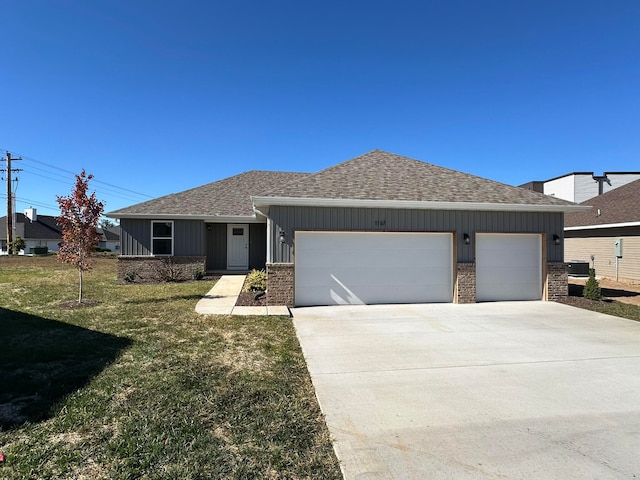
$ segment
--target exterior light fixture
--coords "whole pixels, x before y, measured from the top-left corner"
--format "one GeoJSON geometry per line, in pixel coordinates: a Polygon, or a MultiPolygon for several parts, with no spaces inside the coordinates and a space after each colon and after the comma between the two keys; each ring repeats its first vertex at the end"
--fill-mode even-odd
{"type": "Polygon", "coordinates": [[[554,234],[553,237],[553,241],[555,245],[560,245],[561,241],[560,237],[556,234],[554,234]]]}
{"type": "Polygon", "coordinates": [[[466,233],[463,236],[464,243],[465,245],[469,245],[471,242],[470,235],[466,233]]]}
{"type": "Polygon", "coordinates": [[[279,236],[279,240],[280,244],[284,244],[285,242],[285,233],[284,231],[280,231],[279,236]]]}

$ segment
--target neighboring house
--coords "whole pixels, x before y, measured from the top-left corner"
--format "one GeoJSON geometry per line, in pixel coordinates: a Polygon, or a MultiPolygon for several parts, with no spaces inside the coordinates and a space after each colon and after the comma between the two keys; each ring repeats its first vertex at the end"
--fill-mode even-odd
{"type": "MultiPolygon", "coordinates": [[[[30,253],[31,249],[35,247],[47,247],[49,251],[58,251],[58,245],[62,240],[62,235],[61,230],[56,220],[56,217],[43,215],[38,215],[36,208],[28,208],[23,213],[16,213],[13,223],[14,229],[13,234],[13,238],[21,237],[25,241],[26,247],[22,253],[30,253]]],[[[7,247],[6,242],[7,234],[6,230],[7,224],[7,217],[5,216],[0,218],[0,233],[2,254],[7,254],[7,247]]]]}
{"type": "Polygon", "coordinates": [[[154,281],[165,268],[182,266],[185,277],[194,267],[215,271],[240,271],[266,267],[268,278],[267,304],[306,305],[445,302],[552,299],[567,294],[567,278],[562,239],[565,213],[587,208],[559,199],[377,150],[313,174],[253,171],[112,212],[106,215],[121,220],[121,252],[118,277],[122,280],[154,281]]]}
{"type": "Polygon", "coordinates": [[[632,182],[584,202],[584,204],[592,206],[591,210],[566,214],[565,220],[565,260],[570,262],[575,261],[589,262],[599,276],[631,281],[640,281],[640,179],[632,182]],[[622,251],[615,251],[615,242],[622,243],[622,251]],[[620,258],[615,254],[621,254],[620,258]]]}
{"type": "Polygon", "coordinates": [[[606,172],[601,176],[594,175],[594,172],[575,172],[544,181],[534,181],[520,186],[523,188],[577,203],[581,203],[634,181],[640,179],[640,172],[606,172]]]}
{"type": "Polygon", "coordinates": [[[104,229],[102,228],[98,228],[97,231],[100,237],[98,245],[101,248],[106,248],[113,252],[119,252],[120,248],[120,226],[115,226],[104,229]]]}
{"type": "MultiPolygon", "coordinates": [[[[21,237],[25,242],[25,249],[18,254],[31,253],[31,249],[37,247],[47,247],[47,251],[57,252],[62,238],[62,231],[55,216],[38,215],[36,208],[27,208],[23,214],[16,213],[13,223],[14,229],[13,238],[21,237]]],[[[99,246],[104,248],[108,248],[113,252],[119,251],[120,238],[119,231],[119,227],[116,226],[105,230],[98,228],[98,233],[100,237],[99,246]]],[[[1,249],[0,254],[7,255],[6,235],[7,217],[0,217],[0,241],[1,249]]]]}

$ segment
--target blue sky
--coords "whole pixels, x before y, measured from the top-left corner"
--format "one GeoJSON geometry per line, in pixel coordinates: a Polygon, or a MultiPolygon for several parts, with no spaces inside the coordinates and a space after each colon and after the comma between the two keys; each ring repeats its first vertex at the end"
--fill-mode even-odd
{"type": "Polygon", "coordinates": [[[42,214],[57,215],[56,196],[70,194],[74,174],[84,168],[95,176],[92,186],[109,211],[253,169],[301,171],[316,171],[377,148],[511,184],[555,177],[573,171],[640,171],[640,3],[635,0],[605,1],[452,0],[432,1],[244,1],[0,0],[0,15],[2,19],[0,93],[0,157],[8,151],[25,159],[12,165],[18,169],[17,211],[35,205],[42,214]]]}

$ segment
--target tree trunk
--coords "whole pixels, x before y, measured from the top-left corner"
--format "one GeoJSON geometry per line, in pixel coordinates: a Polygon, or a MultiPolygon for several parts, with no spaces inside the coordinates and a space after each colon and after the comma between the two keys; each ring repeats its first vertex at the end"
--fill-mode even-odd
{"type": "Polygon", "coordinates": [[[83,269],[79,268],[79,292],[78,303],[82,303],[82,297],[83,281],[83,277],[82,270],[83,269]]]}

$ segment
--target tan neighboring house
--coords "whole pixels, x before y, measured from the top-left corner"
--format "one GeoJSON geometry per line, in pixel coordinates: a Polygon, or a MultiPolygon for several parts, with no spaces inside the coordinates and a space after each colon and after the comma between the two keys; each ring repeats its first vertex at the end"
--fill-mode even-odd
{"type": "Polygon", "coordinates": [[[565,213],[564,244],[565,262],[586,261],[594,268],[598,277],[617,278],[622,281],[640,282],[640,180],[637,180],[586,201],[581,204],[592,206],[591,210],[565,213]]]}

